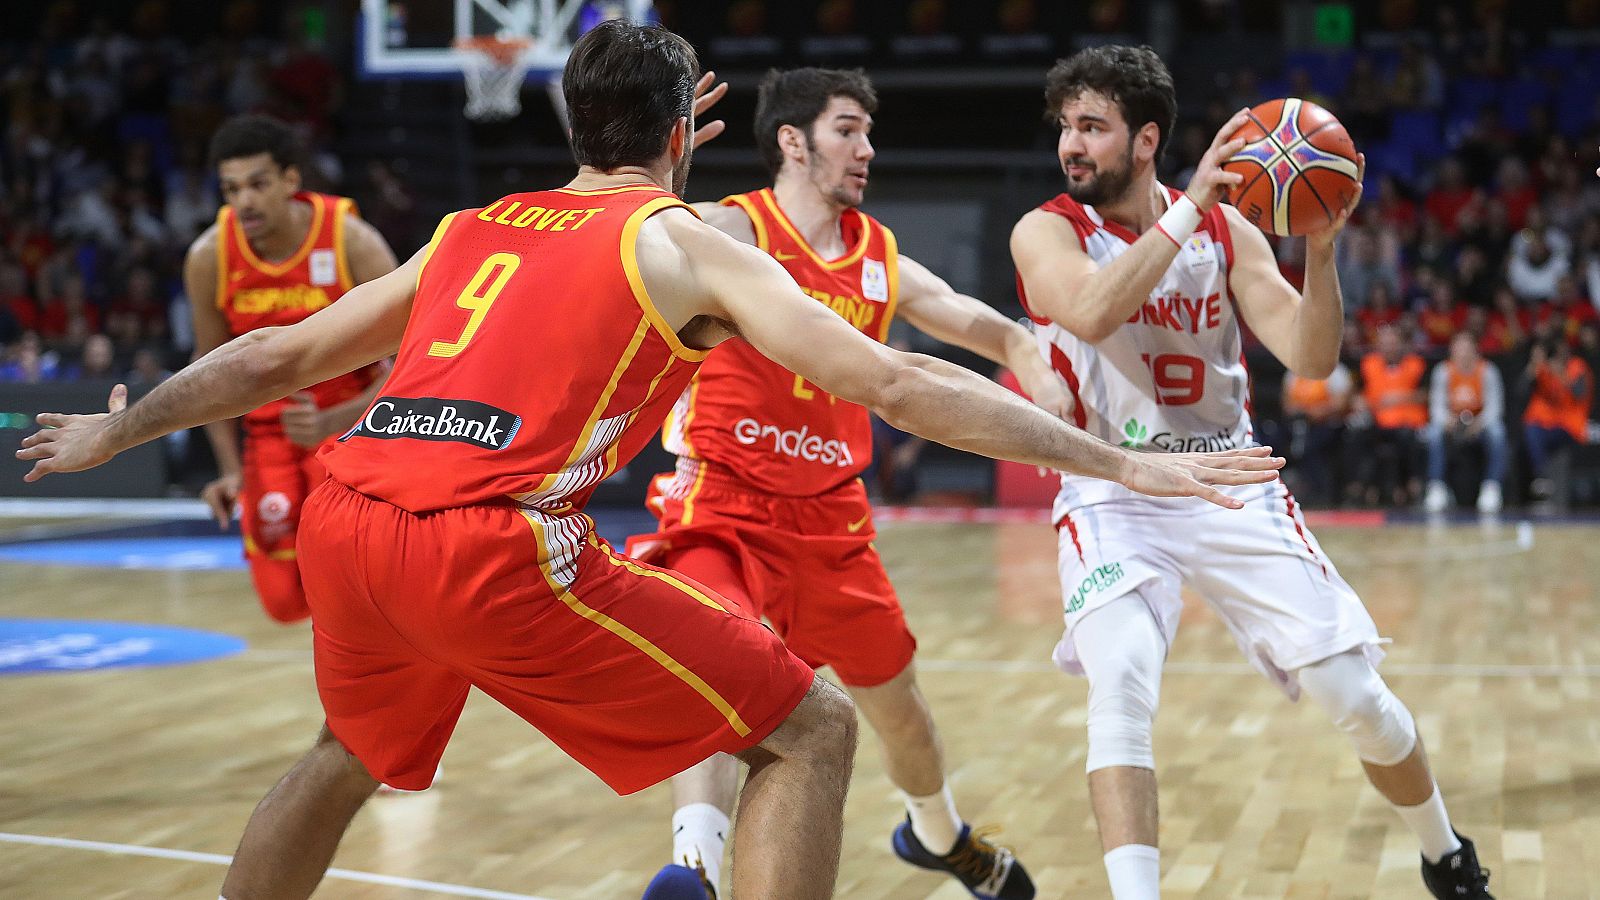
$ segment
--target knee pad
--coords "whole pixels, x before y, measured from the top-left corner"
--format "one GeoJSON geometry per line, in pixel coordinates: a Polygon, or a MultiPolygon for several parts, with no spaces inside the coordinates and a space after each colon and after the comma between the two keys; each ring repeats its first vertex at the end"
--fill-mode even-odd
{"type": "Polygon", "coordinates": [[[1091,613],[1075,626],[1072,638],[1089,683],[1087,726],[1088,744],[1086,771],[1118,766],[1154,769],[1152,741],[1153,722],[1159,703],[1159,681],[1166,651],[1165,642],[1148,607],[1135,591],[1091,613]]]}
{"type": "Polygon", "coordinates": [[[1351,650],[1302,668],[1297,673],[1302,690],[1327,711],[1336,727],[1349,738],[1361,760],[1379,766],[1393,766],[1407,758],[1416,747],[1417,737],[1413,718],[1402,702],[1395,696],[1360,650],[1351,650]]]}

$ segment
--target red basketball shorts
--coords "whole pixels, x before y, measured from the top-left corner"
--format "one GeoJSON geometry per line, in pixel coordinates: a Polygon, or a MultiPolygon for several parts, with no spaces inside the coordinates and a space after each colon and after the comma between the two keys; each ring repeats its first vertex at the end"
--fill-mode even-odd
{"type": "Polygon", "coordinates": [[[831,666],[845,685],[870,688],[894,678],[911,662],[917,645],[872,540],[876,536],[864,485],[856,478],[822,495],[796,498],[757,492],[702,465],[659,477],[652,483],[646,505],[659,517],[659,531],[630,538],[627,552],[707,585],[756,616],[766,618],[794,653],[812,667],[831,666]]]}
{"type": "Polygon", "coordinates": [[[278,430],[247,430],[243,448],[242,484],[239,499],[245,554],[258,596],[265,610],[275,619],[289,623],[307,617],[308,611],[296,564],[296,535],[305,502],[310,492],[327,477],[314,449],[307,450],[294,444],[278,430]]]}
{"type": "Polygon", "coordinates": [[[812,685],[813,672],[783,646],[771,631],[701,585],[617,554],[583,527],[572,544],[552,549],[548,535],[567,531],[514,507],[467,507],[417,515],[363,495],[330,478],[312,494],[301,524],[300,565],[312,613],[317,685],[331,731],[378,779],[396,788],[427,788],[471,687],[475,686],[526,720],[620,794],[639,791],[718,752],[736,753],[763,741],[794,709],[812,685]]]}

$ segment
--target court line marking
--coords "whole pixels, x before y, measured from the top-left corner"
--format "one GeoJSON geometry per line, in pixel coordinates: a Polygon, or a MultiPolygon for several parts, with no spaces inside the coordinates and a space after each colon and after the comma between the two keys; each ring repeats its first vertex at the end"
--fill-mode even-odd
{"type": "MultiPolygon", "coordinates": [[[[1474,664],[1384,662],[1378,668],[1385,674],[1415,676],[1452,677],[1600,677],[1600,665],[1530,664],[1474,664]]],[[[1060,671],[1052,662],[1037,660],[942,659],[917,658],[917,670],[935,672],[1031,673],[1060,671]]],[[[1245,662],[1173,661],[1166,664],[1164,671],[1171,674],[1190,675],[1259,675],[1258,671],[1245,662]]],[[[276,663],[283,662],[312,662],[313,656],[310,650],[276,649],[250,649],[215,661],[239,660],[276,663]]]]}
{"type": "MultiPolygon", "coordinates": [[[[1384,662],[1378,668],[1385,675],[1448,677],[1600,677],[1600,665],[1522,664],[1453,664],[1384,662]]],[[[1024,673],[1060,671],[1053,663],[1033,660],[983,660],[917,659],[916,664],[918,671],[945,672],[1024,673]]],[[[1258,670],[1243,662],[1178,661],[1166,663],[1164,673],[1187,675],[1243,675],[1260,676],[1258,670]]]]}
{"type": "MultiPolygon", "coordinates": [[[[231,864],[232,856],[165,848],[15,833],[0,832],[0,842],[90,851],[96,852],[223,865],[231,864]]],[[[396,887],[487,900],[551,900],[538,896],[338,868],[329,868],[326,877],[332,879],[396,887]]]]}

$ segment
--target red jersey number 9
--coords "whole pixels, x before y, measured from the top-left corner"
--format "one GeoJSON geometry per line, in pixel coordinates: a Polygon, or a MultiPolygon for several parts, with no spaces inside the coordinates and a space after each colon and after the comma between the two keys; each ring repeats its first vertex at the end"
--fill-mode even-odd
{"type": "Polygon", "coordinates": [[[506,286],[521,261],[517,255],[506,252],[497,252],[485,259],[456,300],[456,306],[469,311],[470,315],[461,332],[453,342],[433,341],[428,350],[428,356],[448,359],[457,355],[469,344],[492,305],[506,286]]]}

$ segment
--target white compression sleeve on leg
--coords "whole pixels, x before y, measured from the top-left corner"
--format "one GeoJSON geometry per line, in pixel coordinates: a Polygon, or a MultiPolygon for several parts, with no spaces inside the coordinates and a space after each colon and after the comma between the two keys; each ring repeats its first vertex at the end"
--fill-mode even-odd
{"type": "Polygon", "coordinates": [[[1409,711],[1387,686],[1360,649],[1354,649],[1298,669],[1297,676],[1302,689],[1327,711],[1336,727],[1350,739],[1360,759],[1378,766],[1393,766],[1405,760],[1417,746],[1415,724],[1409,711]]]}
{"type": "Polygon", "coordinates": [[[1089,682],[1088,715],[1088,746],[1086,772],[1119,765],[1154,770],[1152,741],[1153,721],[1159,702],[1159,684],[1166,651],[1165,640],[1150,609],[1136,590],[1086,615],[1071,631],[1075,649],[1089,682]]]}

